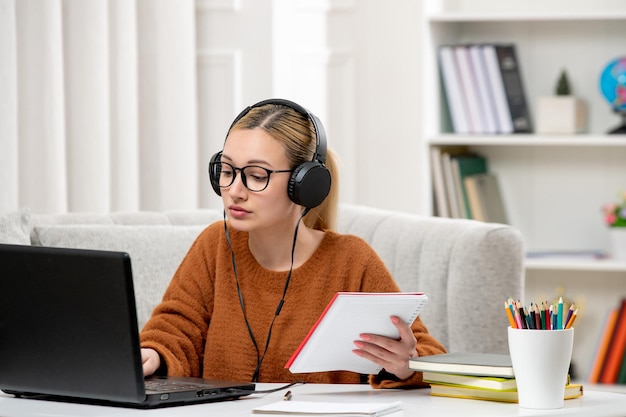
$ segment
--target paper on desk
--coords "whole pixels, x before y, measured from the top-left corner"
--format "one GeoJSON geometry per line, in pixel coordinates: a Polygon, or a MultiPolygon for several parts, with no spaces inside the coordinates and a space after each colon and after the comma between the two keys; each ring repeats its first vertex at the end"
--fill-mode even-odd
{"type": "Polygon", "coordinates": [[[279,401],[267,405],[258,407],[253,409],[251,413],[258,414],[274,414],[297,415],[331,415],[354,416],[383,416],[401,410],[402,403],[400,401],[389,403],[341,403],[319,402],[295,401],[279,401]]]}
{"type": "Polygon", "coordinates": [[[391,323],[390,316],[395,315],[410,325],[414,322],[428,299],[424,293],[385,293],[339,292],[333,298],[303,341],[285,366],[293,373],[339,371],[350,371],[363,374],[377,374],[383,368],[353,353],[354,341],[360,339],[360,333],[370,333],[395,338],[399,338],[398,329],[391,323]]]}

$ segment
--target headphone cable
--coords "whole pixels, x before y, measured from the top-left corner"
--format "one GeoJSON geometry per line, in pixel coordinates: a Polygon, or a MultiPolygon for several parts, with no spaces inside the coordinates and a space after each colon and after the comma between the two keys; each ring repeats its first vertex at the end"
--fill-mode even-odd
{"type": "Polygon", "coordinates": [[[226,237],[231,253],[231,258],[239,301],[247,328],[257,354],[257,365],[253,374],[252,382],[258,382],[259,375],[261,366],[268,349],[271,338],[273,326],[276,319],[282,310],[292,274],[295,255],[295,250],[299,226],[304,216],[309,212],[310,208],[305,208],[298,220],[295,227],[292,244],[290,268],[286,280],[282,295],[270,324],[264,350],[261,356],[259,347],[250,324],[247,318],[243,297],[239,282],[234,253],[226,220],[226,214],[224,210],[224,226],[226,237]]]}

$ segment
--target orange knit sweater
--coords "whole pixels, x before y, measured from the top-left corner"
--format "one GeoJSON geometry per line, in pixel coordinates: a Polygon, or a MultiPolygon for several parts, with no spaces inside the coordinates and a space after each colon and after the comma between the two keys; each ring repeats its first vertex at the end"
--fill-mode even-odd
{"type": "MultiPolygon", "coordinates": [[[[160,304],[141,332],[142,347],[154,348],[166,364],[168,375],[201,376],[206,378],[250,381],[257,364],[258,356],[244,319],[238,295],[231,257],[222,221],[209,226],[199,235],[176,272],[160,304]]],[[[333,372],[302,374],[292,374],[284,366],[335,293],[339,291],[398,292],[398,288],[382,261],[362,238],[327,231],[318,249],[301,267],[294,269],[283,307],[273,326],[269,347],[260,367],[259,382],[282,382],[303,381],[321,383],[359,383],[360,375],[350,372],[333,372]]],[[[258,264],[248,249],[247,234],[229,228],[246,315],[261,355],[265,349],[268,331],[284,288],[287,272],[276,272],[265,269],[258,264]]],[[[417,339],[417,352],[421,356],[446,352],[443,346],[431,336],[418,317],[412,328],[417,339]]],[[[417,373],[406,381],[385,380],[378,376],[370,376],[370,383],[376,387],[422,386],[421,373],[417,373]]]]}

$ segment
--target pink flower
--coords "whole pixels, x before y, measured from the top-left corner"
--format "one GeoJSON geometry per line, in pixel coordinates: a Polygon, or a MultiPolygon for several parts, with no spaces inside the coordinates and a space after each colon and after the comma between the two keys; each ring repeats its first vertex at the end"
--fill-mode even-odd
{"type": "Polygon", "coordinates": [[[615,203],[608,203],[603,206],[603,211],[608,214],[609,213],[614,213],[617,208],[617,204],[615,203]]]}
{"type": "Polygon", "coordinates": [[[618,195],[618,200],[621,200],[617,203],[611,202],[605,204],[601,206],[602,211],[604,215],[604,221],[607,225],[611,227],[615,227],[626,228],[626,191],[621,191],[618,195]]]}

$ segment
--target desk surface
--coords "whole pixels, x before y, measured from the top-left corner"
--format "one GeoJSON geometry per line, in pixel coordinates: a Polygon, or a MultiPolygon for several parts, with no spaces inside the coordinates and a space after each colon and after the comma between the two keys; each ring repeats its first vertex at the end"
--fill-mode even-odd
{"type": "MultiPolygon", "coordinates": [[[[583,397],[565,401],[564,409],[543,411],[520,409],[517,404],[451,398],[435,397],[429,395],[430,389],[406,390],[375,390],[367,385],[341,385],[308,384],[292,387],[293,400],[332,402],[387,402],[402,401],[403,411],[388,415],[392,417],[433,416],[441,417],[462,415],[486,417],[493,416],[551,416],[560,415],[594,417],[626,417],[626,395],[618,393],[595,391],[586,391],[583,397]]],[[[23,399],[18,399],[0,393],[0,413],[3,417],[60,416],[102,417],[107,416],[123,417],[128,416],[170,416],[174,413],[177,417],[194,416],[252,416],[251,410],[261,405],[281,400],[286,390],[270,394],[255,394],[236,401],[232,401],[149,410],[142,410],[23,399]]],[[[258,384],[257,389],[261,390],[277,387],[281,384],[258,384]]]]}

